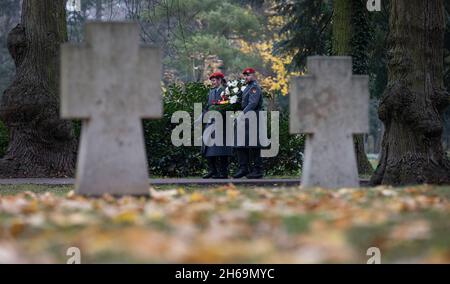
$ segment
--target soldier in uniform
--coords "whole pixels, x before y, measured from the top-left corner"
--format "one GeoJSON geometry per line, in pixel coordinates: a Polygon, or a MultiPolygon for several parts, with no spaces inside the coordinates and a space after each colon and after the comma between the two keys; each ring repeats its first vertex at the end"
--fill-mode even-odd
{"type": "MultiPolygon", "coordinates": [[[[256,145],[250,145],[249,132],[249,121],[245,120],[245,145],[239,146],[235,141],[235,151],[236,149],[239,165],[239,170],[232,178],[241,178],[245,176],[252,179],[258,179],[263,177],[263,170],[261,154],[261,147],[259,139],[259,113],[262,109],[263,99],[261,88],[256,80],[255,71],[253,68],[245,68],[243,71],[247,85],[242,94],[241,109],[245,115],[248,111],[254,111],[257,119],[257,125],[252,125],[252,127],[256,127],[256,131],[257,135],[256,139],[257,143],[256,145]]],[[[238,134],[235,126],[235,139],[237,139],[238,134]]]]}
{"type": "MultiPolygon", "coordinates": [[[[208,172],[203,178],[207,179],[211,178],[220,179],[224,179],[228,178],[228,172],[229,158],[232,154],[232,147],[226,146],[226,136],[225,125],[223,125],[223,146],[202,146],[202,154],[206,157],[208,165],[208,172]]],[[[215,72],[209,78],[212,84],[212,88],[208,95],[208,101],[207,106],[208,108],[216,102],[217,102],[221,99],[221,95],[225,88],[224,86],[226,82],[224,76],[221,72],[215,72]]],[[[217,122],[213,121],[205,127],[207,128],[210,127],[217,122]]],[[[225,118],[223,114],[223,122],[225,122],[225,118]]]]}

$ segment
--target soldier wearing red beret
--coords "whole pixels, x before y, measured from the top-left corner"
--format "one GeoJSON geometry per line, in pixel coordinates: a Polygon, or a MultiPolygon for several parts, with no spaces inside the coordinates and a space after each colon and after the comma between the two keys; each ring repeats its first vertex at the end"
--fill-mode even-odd
{"type": "Polygon", "coordinates": [[[210,75],[209,79],[212,80],[213,78],[224,79],[224,74],[219,71],[220,72],[215,72],[210,75]]]}
{"type": "MultiPolygon", "coordinates": [[[[249,137],[250,129],[249,121],[245,121],[245,145],[241,146],[235,141],[235,145],[239,163],[239,171],[232,178],[241,178],[245,176],[251,179],[258,179],[263,177],[263,168],[261,154],[261,145],[259,139],[259,113],[262,109],[263,99],[261,88],[256,80],[255,69],[251,68],[245,68],[243,71],[247,85],[247,86],[243,92],[242,97],[241,107],[244,114],[250,111],[254,111],[256,113],[257,125],[252,125],[252,127],[256,127],[256,136],[257,145],[250,145],[250,141],[249,137]]],[[[236,140],[239,134],[237,132],[237,128],[235,128],[235,138],[236,140]]]]}
{"type": "Polygon", "coordinates": [[[255,69],[248,67],[249,68],[245,68],[242,73],[243,75],[250,74],[254,74],[256,73],[255,69]]]}
{"type": "MultiPolygon", "coordinates": [[[[206,157],[208,164],[208,172],[203,178],[208,179],[206,178],[224,179],[228,178],[228,170],[229,158],[232,154],[232,148],[228,146],[205,146],[205,144],[202,148],[202,154],[206,157]]],[[[221,95],[224,90],[224,86],[226,82],[224,78],[224,74],[220,72],[216,72],[211,74],[209,78],[212,84],[212,88],[208,95],[208,103],[207,105],[208,109],[216,102],[221,101],[221,95]]],[[[226,136],[225,127],[222,126],[223,132],[223,138],[226,142],[226,136]]],[[[212,127],[215,122],[213,121],[206,126],[206,128],[212,127]]],[[[222,145],[226,145],[225,141],[222,145]]]]}

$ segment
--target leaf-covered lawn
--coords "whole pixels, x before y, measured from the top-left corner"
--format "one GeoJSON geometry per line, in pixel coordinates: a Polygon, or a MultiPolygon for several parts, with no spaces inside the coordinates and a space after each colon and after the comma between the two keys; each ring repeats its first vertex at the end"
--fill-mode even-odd
{"type": "Polygon", "coordinates": [[[450,263],[450,188],[424,186],[396,189],[383,187],[375,188],[328,190],[322,189],[238,187],[226,186],[211,188],[169,188],[151,189],[152,199],[127,197],[117,199],[107,196],[95,200],[74,195],[70,187],[18,186],[0,186],[0,263],[22,262],[55,263],[65,263],[69,257],[65,254],[69,247],[79,247],[82,263],[300,263],[367,263],[366,250],[371,247],[378,247],[381,251],[381,263],[450,263]]]}

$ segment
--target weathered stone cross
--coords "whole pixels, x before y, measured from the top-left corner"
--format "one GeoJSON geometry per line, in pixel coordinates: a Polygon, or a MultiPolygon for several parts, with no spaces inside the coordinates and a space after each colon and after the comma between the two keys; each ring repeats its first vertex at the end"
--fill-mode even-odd
{"type": "Polygon", "coordinates": [[[317,186],[329,188],[352,187],[359,187],[359,182],[356,158],[352,134],[368,132],[368,101],[369,97],[368,84],[368,76],[352,76],[352,57],[317,57],[308,57],[307,68],[310,75],[297,78],[293,80],[290,95],[290,133],[306,133],[305,153],[302,171],[302,186],[311,187],[317,186]]]}
{"type": "Polygon", "coordinates": [[[157,118],[162,116],[161,81],[161,61],[159,48],[139,47],[139,29],[136,23],[106,23],[94,22],[86,25],[86,44],[80,46],[67,44],[62,47],[61,86],[61,116],[68,119],[82,119],[83,123],[78,157],[76,191],[79,194],[98,196],[103,194],[120,195],[137,195],[148,194],[149,184],[147,164],[141,118],[157,118]]]}

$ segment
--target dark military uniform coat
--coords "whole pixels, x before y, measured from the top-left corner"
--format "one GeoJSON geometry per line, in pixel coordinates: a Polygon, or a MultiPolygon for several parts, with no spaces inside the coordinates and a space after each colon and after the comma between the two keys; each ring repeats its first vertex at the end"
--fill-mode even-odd
{"type": "MultiPolygon", "coordinates": [[[[235,141],[234,146],[237,148],[261,148],[261,145],[259,137],[259,112],[261,112],[263,107],[263,100],[262,91],[259,85],[256,81],[252,81],[254,82],[249,83],[243,92],[242,97],[241,105],[241,109],[244,114],[250,111],[254,111],[256,115],[256,125],[253,127],[256,127],[256,141],[257,141],[256,145],[250,145],[250,126],[249,121],[250,120],[246,119],[245,124],[245,145],[238,145],[238,132],[237,121],[235,124],[235,141]]],[[[244,135],[243,133],[239,135],[244,135]]]]}
{"type": "MultiPolygon", "coordinates": [[[[222,126],[223,132],[223,146],[210,146],[210,147],[203,145],[202,148],[202,154],[207,157],[218,156],[232,156],[232,147],[226,146],[226,136],[225,113],[222,113],[223,127],[222,126]]],[[[221,87],[213,89],[209,91],[207,109],[203,112],[206,113],[211,105],[213,105],[213,101],[219,101],[221,98],[221,94],[224,89],[221,87]]],[[[212,123],[206,125],[205,130],[216,122],[212,121],[212,123]]],[[[211,137],[215,137],[213,133],[211,137]]]]}

